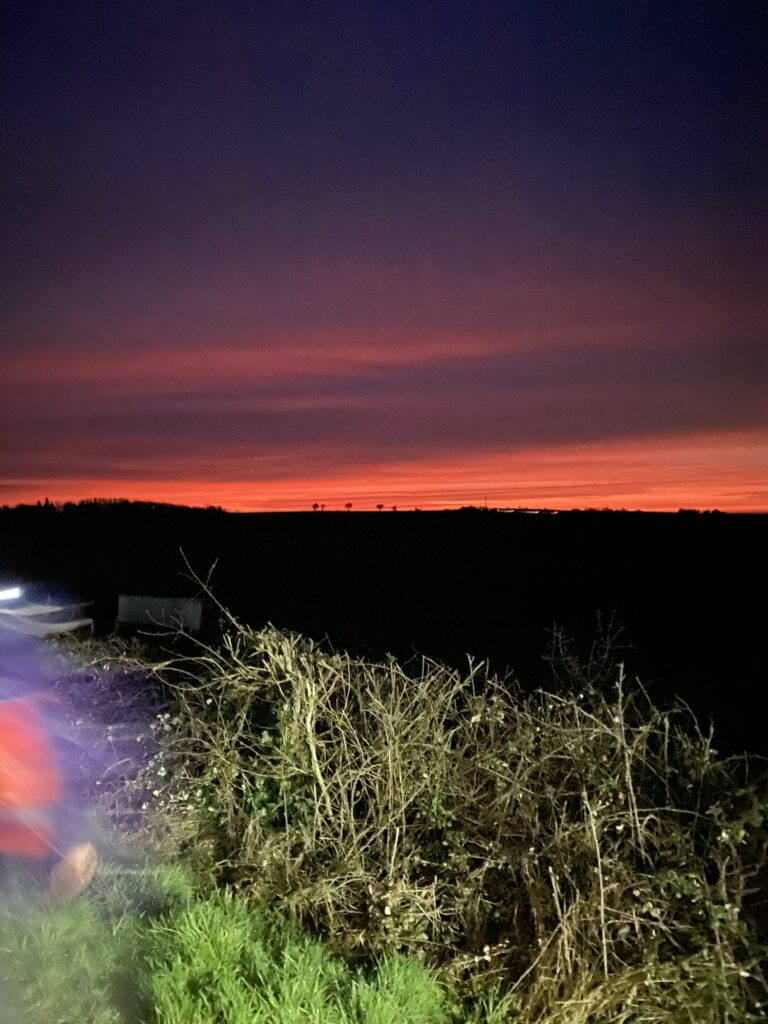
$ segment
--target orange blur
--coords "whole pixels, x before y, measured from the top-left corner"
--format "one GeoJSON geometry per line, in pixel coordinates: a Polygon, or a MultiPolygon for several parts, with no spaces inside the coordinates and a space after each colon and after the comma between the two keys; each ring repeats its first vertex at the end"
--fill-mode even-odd
{"type": "Polygon", "coordinates": [[[56,766],[54,753],[45,728],[32,701],[17,699],[0,702],[0,854],[40,858],[49,852],[53,826],[45,813],[62,795],[62,781],[56,766]]]}

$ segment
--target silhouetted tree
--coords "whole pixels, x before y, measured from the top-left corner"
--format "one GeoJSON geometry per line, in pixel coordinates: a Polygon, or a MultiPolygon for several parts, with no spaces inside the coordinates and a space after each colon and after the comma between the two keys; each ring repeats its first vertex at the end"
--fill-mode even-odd
{"type": "Polygon", "coordinates": [[[317,512],[320,507],[318,503],[316,501],[312,506],[313,511],[317,512]]]}
{"type": "Polygon", "coordinates": [[[352,503],[351,502],[347,502],[344,507],[348,510],[346,511],[350,511],[352,507],[352,503]]]}
{"type": "Polygon", "coordinates": [[[383,509],[383,504],[377,504],[376,507],[379,512],[381,512],[383,509]]]}

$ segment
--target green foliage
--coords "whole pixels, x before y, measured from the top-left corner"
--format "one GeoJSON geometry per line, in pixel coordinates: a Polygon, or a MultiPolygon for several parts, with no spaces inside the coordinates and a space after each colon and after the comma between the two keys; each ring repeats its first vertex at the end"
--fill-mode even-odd
{"type": "MultiPolygon", "coordinates": [[[[130,971],[135,965],[136,922],[130,918],[111,920],[100,917],[88,903],[77,903],[52,913],[37,913],[26,919],[5,919],[0,922],[0,979],[5,1002],[4,1010],[9,1024],[49,1024],[54,1021],[64,1024],[87,1021],[97,1024],[118,1024],[132,1018],[124,1016],[117,997],[118,990],[125,982],[130,986],[130,971]]],[[[123,993],[138,1008],[141,1004],[140,992],[123,993]]]]}
{"type": "Polygon", "coordinates": [[[446,1020],[446,1006],[444,996],[433,980],[417,962],[399,957],[390,957],[382,962],[373,981],[358,980],[355,984],[355,1003],[358,1013],[358,1018],[371,1024],[410,1024],[417,1021],[438,1022],[446,1020]]]}
{"type": "Polygon", "coordinates": [[[450,1007],[436,980],[417,964],[389,958],[367,977],[351,971],[323,945],[301,933],[277,914],[253,907],[227,891],[198,895],[187,874],[168,867],[129,875],[117,874],[102,877],[89,900],[15,918],[0,919],[0,979],[4,1000],[0,1021],[16,1024],[287,1024],[300,1021],[328,1024],[447,1024],[450,1007]]]}

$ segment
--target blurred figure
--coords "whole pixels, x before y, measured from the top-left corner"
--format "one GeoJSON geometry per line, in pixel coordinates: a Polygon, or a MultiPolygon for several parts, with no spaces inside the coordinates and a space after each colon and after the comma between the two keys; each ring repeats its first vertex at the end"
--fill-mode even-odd
{"type": "Polygon", "coordinates": [[[78,894],[91,883],[97,864],[97,851],[88,838],[86,811],[78,791],[78,747],[68,736],[65,711],[52,686],[62,670],[61,658],[36,636],[27,635],[23,622],[15,622],[12,616],[0,615],[0,857],[5,865],[37,865],[49,870],[49,892],[55,899],[78,894]]]}

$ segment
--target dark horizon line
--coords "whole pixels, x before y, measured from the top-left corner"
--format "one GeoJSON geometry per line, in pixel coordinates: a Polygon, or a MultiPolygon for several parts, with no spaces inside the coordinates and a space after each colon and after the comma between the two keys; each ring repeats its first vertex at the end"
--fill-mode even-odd
{"type": "Polygon", "coordinates": [[[305,509],[290,509],[251,511],[230,510],[218,505],[192,505],[118,498],[88,498],[77,501],[53,502],[47,498],[34,502],[0,506],[2,512],[19,511],[50,512],[103,510],[124,510],[128,509],[164,512],[202,512],[241,516],[306,515],[326,512],[347,514],[352,511],[376,514],[383,512],[413,513],[469,513],[536,514],[551,515],[600,513],[663,516],[692,515],[745,516],[762,516],[768,513],[760,511],[725,511],[715,508],[682,507],[675,511],[605,506],[574,506],[566,509],[543,506],[512,506],[465,505],[454,507],[428,508],[379,504],[372,507],[357,507],[352,503],[326,509],[325,504],[317,503],[305,509]]]}

